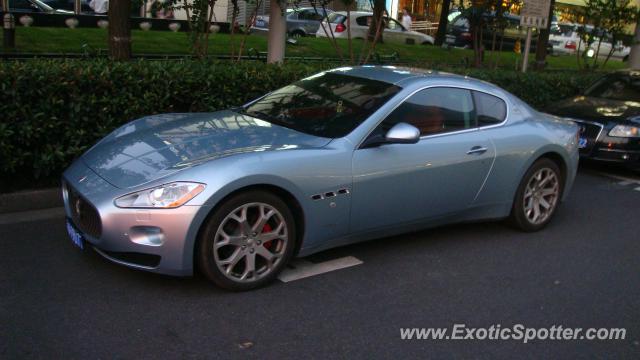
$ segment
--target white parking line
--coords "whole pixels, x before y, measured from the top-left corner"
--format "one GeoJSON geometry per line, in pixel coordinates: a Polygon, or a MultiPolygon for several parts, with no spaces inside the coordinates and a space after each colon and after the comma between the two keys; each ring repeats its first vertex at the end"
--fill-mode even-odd
{"type": "Polygon", "coordinates": [[[640,187],[638,187],[633,190],[637,191],[640,191],[640,187]]]}
{"type": "Polygon", "coordinates": [[[616,175],[606,173],[602,172],[595,172],[596,174],[624,182],[629,182],[625,185],[634,184],[640,184],[640,179],[632,178],[616,175]]]}
{"type": "Polygon", "coordinates": [[[352,256],[348,256],[319,263],[312,263],[306,260],[298,259],[292,261],[291,265],[283,270],[278,277],[282,282],[289,282],[317,275],[362,264],[362,261],[352,256]]]}
{"type": "Polygon", "coordinates": [[[630,185],[635,183],[634,182],[626,180],[625,181],[621,181],[617,184],[619,185],[624,186],[630,185]]]}

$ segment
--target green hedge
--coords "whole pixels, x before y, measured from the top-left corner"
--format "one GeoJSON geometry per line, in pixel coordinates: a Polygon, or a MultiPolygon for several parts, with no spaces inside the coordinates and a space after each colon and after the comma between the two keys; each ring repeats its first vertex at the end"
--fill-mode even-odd
{"type": "MultiPolygon", "coordinates": [[[[259,62],[246,62],[239,64],[224,62],[204,63],[192,61],[143,61],[128,63],[115,63],[102,60],[33,60],[22,62],[0,62],[0,179],[4,184],[16,182],[18,187],[27,187],[38,181],[56,180],[62,171],[71,161],[99,139],[121,124],[145,115],[168,112],[211,111],[239,105],[264,93],[330,66],[321,64],[299,64],[289,63],[284,66],[267,65],[259,62]]],[[[465,74],[500,85],[536,107],[543,107],[552,101],[575,94],[599,75],[570,72],[520,74],[516,72],[468,70],[465,74]]]]}

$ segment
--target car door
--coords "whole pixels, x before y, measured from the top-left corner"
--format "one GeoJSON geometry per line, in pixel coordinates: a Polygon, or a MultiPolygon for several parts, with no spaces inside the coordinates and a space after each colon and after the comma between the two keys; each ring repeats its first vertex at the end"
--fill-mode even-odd
{"type": "Polygon", "coordinates": [[[352,162],[353,173],[352,204],[350,231],[354,233],[405,223],[419,222],[462,211],[471,205],[479,192],[490,170],[495,154],[495,148],[487,136],[478,130],[471,92],[467,89],[443,87],[432,87],[414,93],[393,111],[370,135],[383,134],[395,124],[405,122],[415,126],[421,131],[421,138],[416,144],[388,144],[355,150],[352,162]]]}
{"type": "MultiPolygon", "coordinates": [[[[356,39],[358,38],[363,39],[367,39],[367,34],[370,24],[372,20],[372,16],[368,15],[359,16],[351,20],[351,32],[352,38],[356,39]]],[[[347,26],[347,20],[345,20],[343,25],[347,26]]]]}

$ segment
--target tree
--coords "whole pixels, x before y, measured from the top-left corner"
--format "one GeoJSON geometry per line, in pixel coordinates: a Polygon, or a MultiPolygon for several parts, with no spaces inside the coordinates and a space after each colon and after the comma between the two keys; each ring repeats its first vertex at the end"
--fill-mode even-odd
{"type": "Polygon", "coordinates": [[[640,70],[640,10],[638,10],[635,15],[636,19],[636,27],[630,54],[629,57],[629,68],[631,69],[640,70]]]}
{"type": "Polygon", "coordinates": [[[446,36],[446,32],[448,23],[448,17],[450,9],[451,0],[443,0],[437,32],[435,42],[435,46],[442,46],[444,42],[446,36]]]}
{"type": "Polygon", "coordinates": [[[594,25],[594,29],[590,32],[584,29],[584,37],[595,46],[595,51],[592,64],[587,66],[591,68],[599,68],[598,61],[600,54],[601,45],[604,40],[609,40],[612,46],[602,66],[606,65],[607,62],[615,50],[615,44],[623,35],[627,25],[633,23],[638,10],[635,6],[630,6],[630,0],[586,0],[584,13],[586,19],[594,25]]]}
{"type": "Polygon", "coordinates": [[[351,9],[355,3],[355,0],[341,0],[342,4],[345,6],[347,14],[347,28],[348,50],[350,62],[352,65],[355,61],[354,56],[352,43],[351,30],[351,9]]]}
{"type": "Polygon", "coordinates": [[[284,15],[285,10],[286,12],[287,0],[270,0],[270,15],[269,20],[268,43],[267,63],[279,63],[284,60],[286,35],[286,21],[284,15]]]}
{"type": "MultiPolygon", "coordinates": [[[[342,52],[341,48],[338,45],[331,25],[327,19],[327,27],[323,21],[319,24],[324,33],[326,37],[329,41],[336,52],[336,53],[341,60],[343,59],[342,52]]],[[[326,8],[330,1],[331,0],[309,0],[310,4],[316,13],[321,14],[326,14],[326,8]]]]}
{"type": "Polygon", "coordinates": [[[178,9],[185,9],[189,27],[189,39],[192,53],[195,57],[202,58],[208,54],[208,46],[214,12],[214,7],[217,0],[168,0],[163,3],[163,7],[178,9]]]}
{"type": "Polygon", "coordinates": [[[117,1],[110,1],[108,14],[109,28],[108,27],[109,49],[110,57],[115,60],[129,60],[131,57],[131,31],[130,22],[131,0],[119,0],[117,1]]]}
{"type": "Polygon", "coordinates": [[[550,5],[547,24],[546,28],[540,29],[536,46],[535,68],[539,70],[544,69],[546,63],[547,49],[550,32],[550,28],[553,14],[553,10],[555,5],[555,0],[551,0],[550,5]]]}
{"type": "Polygon", "coordinates": [[[385,25],[383,19],[386,12],[386,4],[385,0],[373,0],[373,16],[371,21],[369,25],[368,34],[368,40],[373,41],[374,43],[378,42],[383,43],[383,30],[385,25]]]}
{"type": "Polygon", "coordinates": [[[487,10],[493,6],[492,2],[483,0],[471,0],[471,8],[464,9],[465,1],[461,0],[460,4],[467,19],[468,19],[472,38],[472,45],[474,52],[474,62],[473,60],[474,67],[479,67],[482,65],[484,49],[483,31],[485,24],[487,10]]]}

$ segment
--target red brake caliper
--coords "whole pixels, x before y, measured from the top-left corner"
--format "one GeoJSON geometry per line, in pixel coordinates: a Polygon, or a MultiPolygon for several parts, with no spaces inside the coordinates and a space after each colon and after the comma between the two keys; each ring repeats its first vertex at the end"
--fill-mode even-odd
{"type": "MultiPolygon", "coordinates": [[[[269,224],[265,224],[262,230],[262,233],[268,233],[272,231],[272,229],[270,225],[269,224]]],[[[270,250],[271,247],[273,242],[271,241],[267,241],[269,242],[265,242],[263,246],[268,250],[270,250]]]]}

